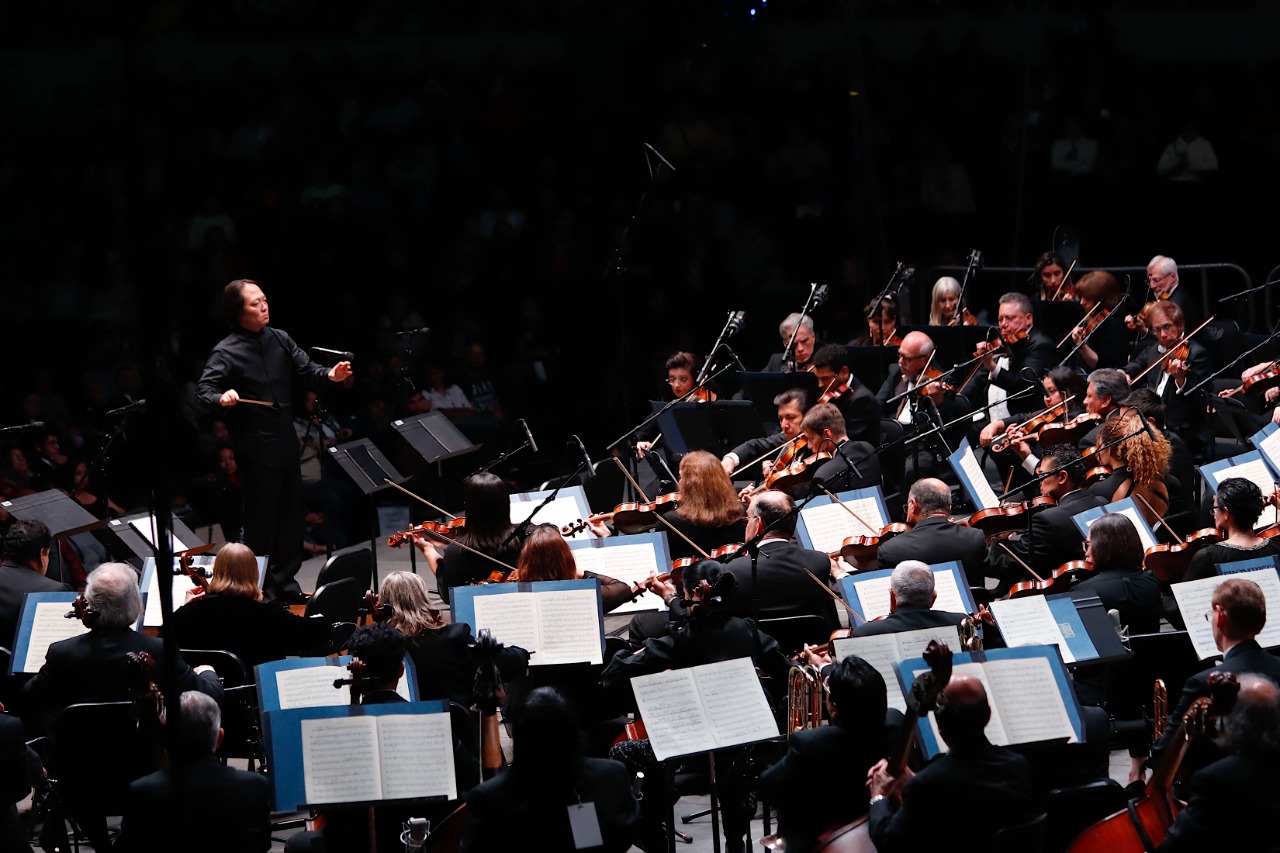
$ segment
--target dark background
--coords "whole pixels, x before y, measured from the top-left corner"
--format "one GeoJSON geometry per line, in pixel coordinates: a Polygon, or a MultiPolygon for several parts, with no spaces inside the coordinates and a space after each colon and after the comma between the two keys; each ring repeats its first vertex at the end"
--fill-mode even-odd
{"type": "MultiPolygon", "coordinates": [[[[157,432],[131,430],[133,465],[161,465],[168,489],[181,496],[209,469],[207,421],[182,408],[203,356],[224,332],[216,299],[230,278],[256,278],[271,298],[273,322],[305,345],[355,351],[358,383],[351,392],[325,394],[330,411],[361,433],[396,442],[385,430],[402,399],[395,342],[379,329],[401,323],[397,297],[433,329],[429,357],[453,370],[473,340],[484,343],[509,423],[475,429],[490,455],[508,441],[511,417],[526,417],[545,448],[506,471],[526,486],[562,471],[561,438],[579,433],[593,455],[644,416],[646,399],[663,395],[661,361],[674,349],[707,350],[731,309],[747,310],[747,326],[734,348],[755,368],[778,348],[776,323],[803,305],[810,281],[830,284],[833,300],[816,316],[821,338],[847,341],[897,260],[917,266],[917,316],[936,275],[925,272],[980,247],[989,266],[1025,267],[1067,233],[1079,236],[1082,267],[1141,267],[1156,253],[1187,263],[1234,262],[1260,285],[1274,266],[1280,130],[1275,4],[1204,2],[611,2],[604,0],[88,3],[50,1],[0,4],[0,305],[7,359],[0,385],[6,425],[37,417],[57,425],[73,455],[94,457],[110,406],[135,368],[157,432]],[[1221,169],[1203,184],[1172,184],[1155,175],[1158,157],[1188,119],[1213,143],[1221,169]],[[1069,178],[1049,170],[1049,148],[1072,116],[1100,146],[1095,174],[1069,178]],[[676,166],[651,182],[641,142],[653,143],[676,166]]],[[[1000,292],[1025,285],[1025,275],[984,275],[974,284],[973,305],[990,310],[1000,292]]],[[[119,500],[146,500],[136,477],[118,463],[108,484],[119,500]]],[[[1208,279],[1215,296],[1245,286],[1239,278],[1208,279]]],[[[473,455],[447,473],[464,474],[485,460],[473,455]]],[[[421,385],[423,365],[415,352],[407,375],[421,385]]]]}

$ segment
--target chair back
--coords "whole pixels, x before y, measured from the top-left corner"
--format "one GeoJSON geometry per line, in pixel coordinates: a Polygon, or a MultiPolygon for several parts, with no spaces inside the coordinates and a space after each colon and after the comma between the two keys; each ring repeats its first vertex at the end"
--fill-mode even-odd
{"type": "Polygon", "coordinates": [[[984,853],[1041,853],[1044,849],[1044,844],[1047,822],[1047,815],[1042,813],[1025,822],[1004,828],[994,833],[982,847],[984,853]]]}
{"type": "Polygon", "coordinates": [[[119,815],[123,813],[130,782],[157,769],[150,762],[151,749],[142,745],[138,732],[138,721],[133,702],[76,703],[62,710],[57,717],[54,730],[55,764],[50,773],[57,779],[61,802],[68,818],[119,815]]]}
{"type": "Polygon", "coordinates": [[[1047,820],[1044,850],[1048,853],[1063,853],[1080,833],[1100,820],[1125,808],[1127,801],[1126,791],[1116,780],[1108,778],[1096,780],[1088,783],[1058,788],[1049,792],[1046,799],[1047,820]]]}
{"type": "Polygon", "coordinates": [[[886,448],[877,454],[880,464],[886,496],[886,503],[890,506],[895,506],[903,501],[888,500],[891,496],[903,493],[905,486],[904,482],[907,450],[902,440],[905,434],[904,425],[891,418],[881,418],[880,425],[879,446],[886,448]]]}
{"type": "Polygon", "coordinates": [[[373,572],[373,555],[371,550],[367,548],[358,549],[334,555],[328,559],[317,576],[316,584],[317,590],[322,586],[347,578],[354,580],[363,592],[371,589],[373,572]]]}
{"type": "Polygon", "coordinates": [[[307,618],[318,614],[333,622],[344,622],[357,623],[364,599],[364,595],[369,587],[351,578],[344,578],[320,586],[308,601],[305,611],[307,618]]]}
{"type": "Polygon", "coordinates": [[[218,751],[218,757],[247,759],[251,762],[264,762],[264,755],[259,718],[259,708],[257,690],[253,672],[233,653],[223,650],[183,650],[179,651],[187,664],[193,668],[202,665],[212,666],[224,685],[224,697],[222,703],[222,726],[225,735],[218,751]]]}
{"type": "Polygon", "coordinates": [[[783,653],[789,656],[798,653],[805,644],[818,645],[828,642],[831,631],[829,623],[823,617],[813,614],[800,615],[759,619],[758,626],[760,631],[774,638],[778,643],[783,653]]]}

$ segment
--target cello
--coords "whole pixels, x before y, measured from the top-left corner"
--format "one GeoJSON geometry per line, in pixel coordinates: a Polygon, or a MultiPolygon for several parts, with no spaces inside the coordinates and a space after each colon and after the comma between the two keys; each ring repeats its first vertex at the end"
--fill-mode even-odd
{"type": "Polygon", "coordinates": [[[1230,712],[1239,689],[1235,676],[1225,672],[1212,672],[1208,678],[1210,696],[1196,699],[1183,717],[1169,747],[1162,756],[1142,794],[1129,802],[1127,808],[1108,817],[1086,829],[1070,846],[1069,853],[1144,853],[1157,847],[1163,842],[1181,807],[1171,792],[1180,765],[1193,739],[1214,733],[1217,727],[1215,717],[1220,719],[1230,712]]]}

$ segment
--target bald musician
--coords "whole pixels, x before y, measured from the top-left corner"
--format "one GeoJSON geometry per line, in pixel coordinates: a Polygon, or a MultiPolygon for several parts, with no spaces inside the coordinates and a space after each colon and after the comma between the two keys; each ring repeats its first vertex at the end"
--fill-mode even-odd
{"type": "Polygon", "coordinates": [[[916,560],[933,564],[955,560],[961,562],[971,585],[983,583],[986,552],[985,536],[980,530],[948,521],[951,508],[950,488],[938,478],[924,478],[913,483],[909,491],[906,507],[906,521],[913,529],[889,539],[879,547],[877,558],[880,569],[890,569],[907,560],[916,560]]]}

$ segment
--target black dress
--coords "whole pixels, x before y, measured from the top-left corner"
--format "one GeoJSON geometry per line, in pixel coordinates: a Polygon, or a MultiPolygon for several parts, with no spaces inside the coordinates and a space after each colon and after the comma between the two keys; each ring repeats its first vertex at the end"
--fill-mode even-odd
{"type": "Polygon", "coordinates": [[[294,615],[286,609],[236,595],[210,594],[175,609],[164,631],[165,636],[172,639],[183,649],[223,650],[232,652],[251,668],[262,663],[280,660],[288,656],[323,651],[332,629],[330,623],[322,618],[306,618],[294,615]]]}

